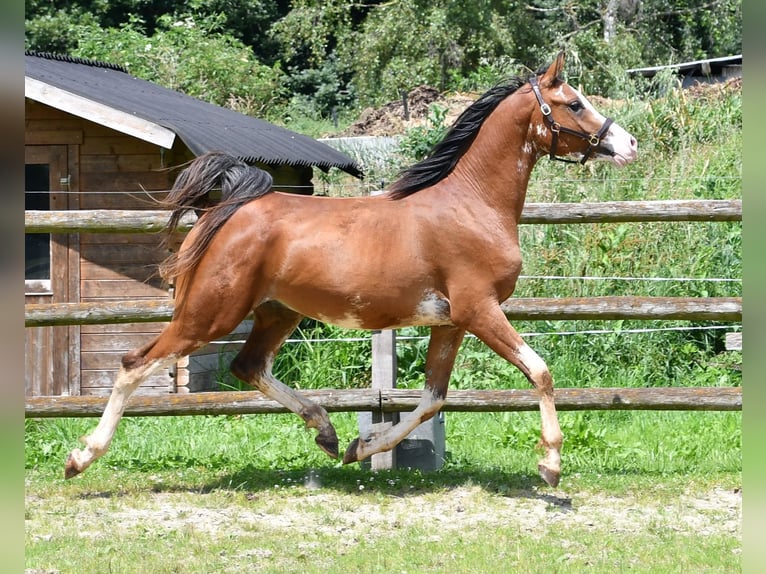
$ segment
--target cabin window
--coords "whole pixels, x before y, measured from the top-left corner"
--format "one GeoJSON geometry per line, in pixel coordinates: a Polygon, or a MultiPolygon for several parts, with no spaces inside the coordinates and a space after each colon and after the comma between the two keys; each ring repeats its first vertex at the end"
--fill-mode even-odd
{"type": "MultiPolygon", "coordinates": [[[[44,233],[25,234],[25,279],[27,283],[32,282],[43,287],[47,281],[48,289],[50,285],[51,255],[50,234],[44,233]]],[[[25,210],[50,210],[50,164],[26,164],[25,169],[25,210]]]]}

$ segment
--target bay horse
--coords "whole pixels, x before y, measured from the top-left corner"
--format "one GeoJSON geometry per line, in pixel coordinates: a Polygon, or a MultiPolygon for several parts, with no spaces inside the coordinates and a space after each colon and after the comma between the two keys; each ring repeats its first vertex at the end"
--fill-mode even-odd
{"type": "Polygon", "coordinates": [[[499,305],[513,294],[522,263],[517,231],[531,172],[537,161],[546,155],[565,161],[608,160],[620,168],[637,157],[637,140],[612,120],[598,113],[585,97],[561,79],[565,56],[561,52],[550,66],[526,79],[517,78],[489,90],[461,114],[445,137],[426,159],[405,170],[385,194],[370,197],[330,198],[275,192],[269,174],[225,153],[211,152],[196,158],[179,174],[166,200],[172,211],[167,230],[174,231],[182,215],[193,209],[200,216],[177,252],[162,267],[163,276],[176,282],[174,316],[156,339],[124,356],[105,410],[95,430],[81,439],[86,448],[72,450],[65,464],[66,479],[81,473],[107,451],[130,395],[148,376],[231,331],[251,312],[255,315],[251,333],[230,367],[233,374],[303,418],[307,427],[317,429],[316,444],[330,456],[338,458],[338,437],[325,409],[276,379],[271,371],[275,355],[304,316],[347,328],[375,330],[414,326],[430,326],[423,395],[411,418],[349,445],[342,460],[348,464],[391,449],[443,406],[456,355],[465,333],[470,332],[521,371],[539,393],[542,457],[537,468],[543,480],[553,487],[559,483],[562,436],[554,404],[553,379],[545,362],[527,345],[506,318],[499,305]]]}

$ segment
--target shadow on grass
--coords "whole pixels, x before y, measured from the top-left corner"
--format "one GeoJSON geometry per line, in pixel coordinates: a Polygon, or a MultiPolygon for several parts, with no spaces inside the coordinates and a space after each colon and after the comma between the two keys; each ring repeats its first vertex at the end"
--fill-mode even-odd
{"type": "Polygon", "coordinates": [[[367,496],[373,493],[402,498],[431,493],[447,493],[451,490],[463,487],[478,487],[490,493],[502,496],[541,499],[563,510],[571,509],[571,500],[562,492],[548,487],[537,475],[513,473],[488,469],[447,468],[427,472],[411,469],[372,472],[357,465],[353,467],[330,467],[283,470],[268,469],[252,465],[228,472],[217,472],[196,471],[192,474],[172,471],[150,473],[131,470],[120,470],[107,475],[95,472],[88,477],[84,475],[66,483],[72,487],[71,494],[81,499],[108,499],[134,496],[138,493],[177,493],[190,492],[204,494],[215,492],[241,493],[248,497],[266,493],[273,494],[282,491],[287,496],[326,492],[337,494],[367,496]]]}
{"type": "Polygon", "coordinates": [[[510,473],[497,470],[469,469],[446,469],[426,472],[410,469],[373,472],[360,467],[312,468],[289,470],[272,470],[249,466],[237,471],[223,475],[192,488],[187,484],[164,481],[151,487],[151,492],[192,492],[205,493],[226,491],[243,493],[248,497],[256,497],[260,494],[284,491],[286,496],[302,495],[312,492],[327,492],[335,494],[366,496],[373,494],[403,498],[433,493],[449,496],[449,491],[463,487],[478,487],[492,494],[508,497],[543,500],[552,508],[565,512],[572,511],[572,500],[563,492],[548,487],[537,475],[510,473]]]}

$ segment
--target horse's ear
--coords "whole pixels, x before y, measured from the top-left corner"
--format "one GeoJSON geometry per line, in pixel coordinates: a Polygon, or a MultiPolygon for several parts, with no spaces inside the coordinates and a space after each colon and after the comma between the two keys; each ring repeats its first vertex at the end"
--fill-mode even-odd
{"type": "Polygon", "coordinates": [[[546,87],[553,86],[560,82],[561,74],[563,71],[565,58],[564,57],[564,52],[562,49],[558,54],[555,60],[548,68],[543,75],[540,81],[541,85],[546,87]]]}

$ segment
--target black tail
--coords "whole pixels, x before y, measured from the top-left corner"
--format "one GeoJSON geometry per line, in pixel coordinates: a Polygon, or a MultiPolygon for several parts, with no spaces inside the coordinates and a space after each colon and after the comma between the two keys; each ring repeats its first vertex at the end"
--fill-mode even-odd
{"type": "Polygon", "coordinates": [[[272,190],[273,179],[269,173],[223,152],[208,152],[194,159],[179,175],[163,204],[172,211],[166,230],[166,243],[177,228],[184,214],[193,210],[199,218],[196,224],[194,243],[179,253],[173,255],[160,265],[160,274],[168,281],[191,270],[203,255],[213,237],[223,224],[244,204],[268,193],[272,190]]]}

